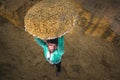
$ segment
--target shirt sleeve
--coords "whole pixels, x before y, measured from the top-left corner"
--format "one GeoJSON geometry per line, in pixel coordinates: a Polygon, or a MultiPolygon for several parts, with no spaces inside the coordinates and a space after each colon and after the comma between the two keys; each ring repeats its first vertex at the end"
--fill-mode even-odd
{"type": "Polygon", "coordinates": [[[46,45],[46,43],[42,40],[41,39],[36,37],[35,35],[34,37],[35,39],[39,46],[40,45],[43,49],[46,45]]]}
{"type": "Polygon", "coordinates": [[[61,56],[62,55],[64,54],[64,36],[60,36],[62,37],[58,38],[58,48],[61,56]]]}

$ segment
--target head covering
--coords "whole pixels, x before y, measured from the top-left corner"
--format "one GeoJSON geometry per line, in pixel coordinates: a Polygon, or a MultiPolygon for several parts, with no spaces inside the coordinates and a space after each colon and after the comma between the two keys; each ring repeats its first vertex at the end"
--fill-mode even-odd
{"type": "Polygon", "coordinates": [[[58,44],[58,38],[54,38],[56,39],[51,39],[47,40],[47,43],[58,44]]]}

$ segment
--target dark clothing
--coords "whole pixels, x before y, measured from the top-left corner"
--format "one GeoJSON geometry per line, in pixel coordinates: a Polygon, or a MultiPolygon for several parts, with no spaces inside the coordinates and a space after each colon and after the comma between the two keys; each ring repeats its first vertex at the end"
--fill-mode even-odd
{"type": "Polygon", "coordinates": [[[57,72],[61,72],[61,61],[60,63],[56,64],[55,65],[57,69],[57,72]]]}

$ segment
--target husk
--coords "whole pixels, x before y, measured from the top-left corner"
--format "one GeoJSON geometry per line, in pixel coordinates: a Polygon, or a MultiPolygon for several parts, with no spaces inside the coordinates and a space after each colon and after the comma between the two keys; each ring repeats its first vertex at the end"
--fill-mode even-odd
{"type": "Polygon", "coordinates": [[[34,36],[36,36],[42,39],[51,39],[61,36],[65,34],[75,25],[73,25],[75,22],[77,13],[76,15],[76,12],[74,6],[70,0],[44,0],[34,5],[27,13],[24,20],[25,24],[25,28],[28,32],[34,36]]]}

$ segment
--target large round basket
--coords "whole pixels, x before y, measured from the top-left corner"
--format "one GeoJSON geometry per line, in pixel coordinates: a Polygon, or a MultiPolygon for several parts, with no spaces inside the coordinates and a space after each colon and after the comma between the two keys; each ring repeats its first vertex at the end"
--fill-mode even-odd
{"type": "Polygon", "coordinates": [[[41,1],[33,6],[33,7],[29,9],[24,19],[25,25],[25,27],[26,31],[27,31],[34,36],[36,36],[42,39],[53,39],[57,37],[59,37],[66,34],[66,33],[70,31],[71,28],[75,26],[76,18],[77,13],[76,13],[74,5],[71,1],[72,0],[44,0],[42,1],[41,1]]]}

